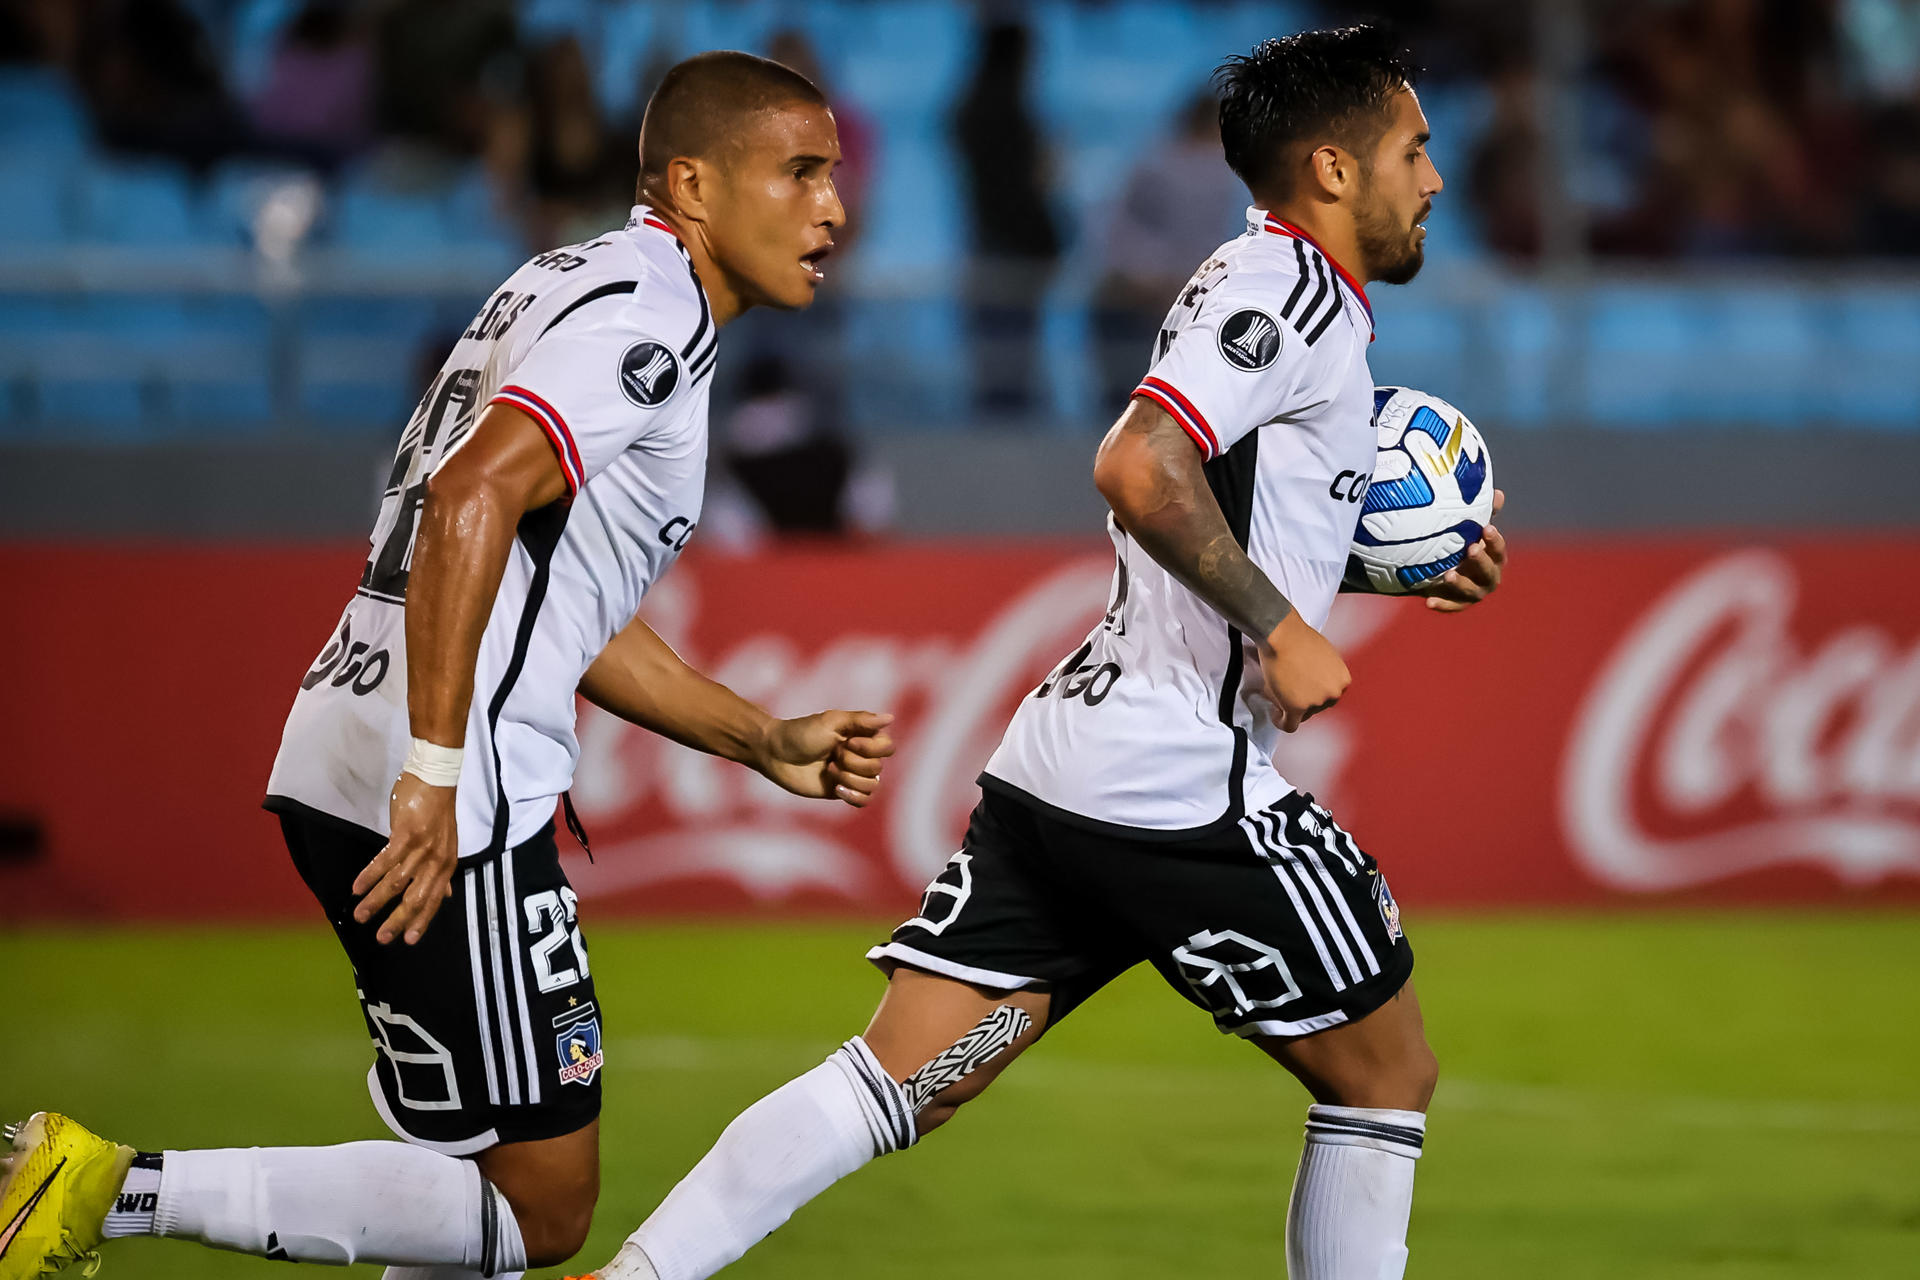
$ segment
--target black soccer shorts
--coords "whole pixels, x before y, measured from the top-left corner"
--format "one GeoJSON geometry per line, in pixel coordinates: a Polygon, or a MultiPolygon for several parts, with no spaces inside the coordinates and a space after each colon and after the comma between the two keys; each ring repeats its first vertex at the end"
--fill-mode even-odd
{"type": "Polygon", "coordinates": [[[1215,833],[1180,841],[1133,839],[1080,826],[989,789],[973,812],[962,848],[927,888],[918,913],[867,956],[888,972],[898,963],[993,989],[1044,988],[1051,990],[1050,1021],[1056,1021],[1141,959],[1151,962],[1184,997],[1212,1014],[1219,1030],[1244,1036],[1300,1037],[1364,1017],[1389,999],[1410,979],[1413,960],[1394,899],[1377,865],[1311,796],[1298,792],[1215,833]]]}
{"type": "Polygon", "coordinates": [[[352,881],[386,843],[377,833],[307,810],[279,814],[293,863],[322,907],[350,959],[375,1056],[367,1081],[375,1108],[396,1136],[450,1155],[470,1155],[496,1144],[555,1138],[582,1128],[600,1115],[604,1029],[577,917],[577,901],[559,863],[552,825],[499,857],[462,861],[452,882],[452,892],[417,945],[376,942],[378,921],[355,923],[352,881]]]}

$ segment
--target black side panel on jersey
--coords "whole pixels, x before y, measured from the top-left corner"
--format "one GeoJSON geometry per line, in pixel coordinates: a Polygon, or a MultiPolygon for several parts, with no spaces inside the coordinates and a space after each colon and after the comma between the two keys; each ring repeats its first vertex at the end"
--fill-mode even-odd
{"type": "Polygon", "coordinates": [[[483,856],[494,857],[506,850],[510,821],[510,803],[506,797],[496,730],[504,706],[524,668],[535,625],[550,581],[551,564],[571,508],[565,502],[555,502],[523,516],[516,535],[533,561],[534,569],[517,628],[512,653],[488,708],[488,735],[494,773],[496,804],[492,836],[483,856]]]}
{"type": "MultiPolygon", "coordinates": [[[[1204,464],[1203,471],[1233,535],[1243,550],[1248,548],[1256,478],[1259,429],[1245,435],[1220,456],[1204,464]]],[[[1230,767],[1228,815],[1235,819],[1244,811],[1243,778],[1249,745],[1246,731],[1234,723],[1233,713],[1243,675],[1243,637],[1236,627],[1227,627],[1228,658],[1219,693],[1218,713],[1222,723],[1232,728],[1235,737],[1234,756],[1230,767]]]]}

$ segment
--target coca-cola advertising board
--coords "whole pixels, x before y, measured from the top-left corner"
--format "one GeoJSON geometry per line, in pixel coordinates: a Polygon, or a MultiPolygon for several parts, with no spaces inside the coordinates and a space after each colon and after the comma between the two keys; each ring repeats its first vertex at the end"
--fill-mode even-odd
{"type": "MultiPolygon", "coordinates": [[[[1283,743],[1277,767],[1328,805],[1388,871],[1404,905],[1920,901],[1920,603],[1898,586],[1920,553],[1920,539],[1846,536],[1754,545],[1712,540],[1518,541],[1509,582],[1492,603],[1455,617],[1432,614],[1416,601],[1344,596],[1328,628],[1355,673],[1348,698],[1283,743]]],[[[983,763],[1009,713],[1103,614],[1111,586],[1111,555],[1083,542],[973,542],[784,548],[743,556],[693,550],[648,600],[648,620],[699,668],[784,715],[838,705],[895,711],[898,746],[876,803],[864,811],[791,797],[747,771],[674,745],[582,705],[575,803],[594,841],[592,864],[562,836],[570,876],[595,914],[779,912],[885,916],[901,911],[953,852],[983,763]]],[[[258,803],[286,705],[356,579],[362,548],[221,550],[16,546],[0,549],[14,608],[0,643],[0,899],[10,920],[79,915],[124,918],[277,915],[311,910],[258,803]]]]}

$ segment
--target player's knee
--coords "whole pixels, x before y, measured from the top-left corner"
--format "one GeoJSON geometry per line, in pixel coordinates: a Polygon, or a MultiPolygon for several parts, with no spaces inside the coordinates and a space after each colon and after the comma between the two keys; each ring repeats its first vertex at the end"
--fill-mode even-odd
{"type": "Polygon", "coordinates": [[[916,1133],[923,1137],[952,1118],[964,1104],[978,1097],[992,1081],[992,1075],[977,1075],[969,1077],[935,1095],[915,1116],[916,1133]]]}
{"type": "Polygon", "coordinates": [[[1385,1059],[1360,1055],[1339,1064],[1325,1077],[1319,1100],[1334,1105],[1425,1112],[1437,1087],[1439,1070],[1437,1057],[1424,1037],[1415,1037],[1398,1052],[1385,1059]]]}
{"type": "Polygon", "coordinates": [[[506,1193],[521,1234],[529,1268],[557,1266],[574,1256],[583,1246],[590,1229],[597,1192],[597,1178],[588,1182],[544,1185],[536,1192],[506,1193]]]}
{"type": "Polygon", "coordinates": [[[1437,1056],[1423,1037],[1411,1052],[1403,1069],[1402,1085],[1410,1100],[1417,1100],[1417,1105],[1409,1105],[1398,1109],[1426,1112],[1437,1087],[1439,1068],[1437,1056]]]}
{"type": "Polygon", "coordinates": [[[561,1265],[578,1253],[584,1244],[591,1226],[593,1207],[591,1199],[580,1203],[547,1202],[524,1209],[516,1205],[515,1212],[530,1269],[561,1265]]]}

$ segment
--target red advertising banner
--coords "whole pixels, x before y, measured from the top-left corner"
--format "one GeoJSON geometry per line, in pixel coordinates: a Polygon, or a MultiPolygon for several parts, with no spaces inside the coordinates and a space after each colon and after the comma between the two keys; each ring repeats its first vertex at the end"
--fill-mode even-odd
{"type": "MultiPolygon", "coordinates": [[[[1349,698],[1284,742],[1278,767],[1329,806],[1387,870],[1407,905],[1920,900],[1920,599],[1897,589],[1920,541],[1846,536],[1755,546],[1712,540],[1521,544],[1508,586],[1491,605],[1449,618],[1408,601],[1343,597],[1329,630],[1356,675],[1349,698]]],[[[780,549],[749,556],[691,553],[649,600],[648,617],[697,667],[785,715],[841,705],[895,711],[900,745],[876,804],[864,811],[791,797],[743,769],[690,752],[583,706],[575,802],[594,839],[596,862],[569,852],[569,874],[595,913],[796,911],[896,914],[951,855],[976,792],[974,779],[1010,711],[1103,613],[1111,557],[1085,544],[981,542],[780,549]]],[[[258,801],[286,706],[357,575],[362,549],[248,550],[0,547],[12,606],[0,651],[0,911],[6,918],[263,916],[311,910],[258,801]]]]}

